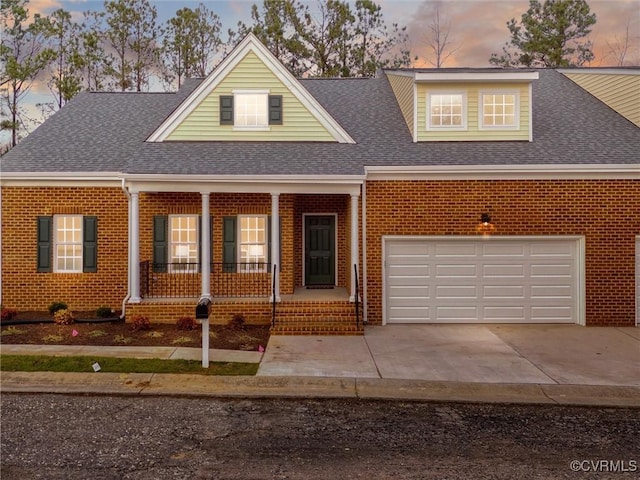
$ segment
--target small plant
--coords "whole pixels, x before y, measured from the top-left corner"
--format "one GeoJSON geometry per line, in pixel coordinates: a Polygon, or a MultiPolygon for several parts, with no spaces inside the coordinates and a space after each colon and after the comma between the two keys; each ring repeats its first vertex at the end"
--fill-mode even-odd
{"type": "Polygon", "coordinates": [[[172,341],[172,344],[183,344],[192,342],[193,340],[191,337],[187,336],[182,336],[177,338],[172,341]]]}
{"type": "Polygon", "coordinates": [[[0,333],[0,336],[20,335],[25,333],[25,330],[20,329],[13,326],[9,326],[4,330],[0,333]]]}
{"type": "Polygon", "coordinates": [[[42,340],[46,343],[56,343],[60,342],[65,338],[61,335],[50,334],[42,338],[42,340]]]}
{"type": "Polygon", "coordinates": [[[75,319],[72,312],[66,309],[58,309],[54,314],[54,323],[61,325],[70,325],[74,323],[75,319]]]}
{"type": "Polygon", "coordinates": [[[144,337],[153,338],[161,338],[164,336],[164,332],[156,331],[150,331],[144,335],[146,336],[144,337]]]}
{"type": "Polygon", "coordinates": [[[60,310],[64,310],[68,309],[68,305],[64,302],[53,302],[49,305],[48,310],[50,314],[54,314],[58,311],[60,310]]]}
{"type": "Polygon", "coordinates": [[[105,336],[107,335],[107,332],[103,330],[93,330],[89,332],[88,332],[87,336],[91,338],[95,338],[105,336]]]}
{"type": "Polygon", "coordinates": [[[134,315],[132,318],[132,330],[138,332],[136,331],[151,330],[151,324],[149,320],[146,316],[140,315],[134,315]]]}
{"type": "Polygon", "coordinates": [[[245,321],[244,316],[240,314],[235,314],[237,315],[234,315],[229,325],[229,327],[233,330],[244,330],[245,328],[245,321]]]}
{"type": "Polygon", "coordinates": [[[198,325],[195,320],[191,317],[185,317],[187,316],[183,317],[182,317],[177,320],[176,325],[177,329],[183,331],[189,331],[194,330],[198,328],[198,325]]]}
{"type": "Polygon", "coordinates": [[[97,317],[102,318],[107,318],[111,316],[115,313],[110,307],[106,306],[101,306],[96,309],[96,313],[97,317]]]}
{"type": "Polygon", "coordinates": [[[17,312],[15,309],[7,308],[2,308],[1,310],[0,317],[0,321],[4,322],[12,320],[17,316],[17,312]]]}
{"type": "Polygon", "coordinates": [[[132,339],[131,337],[127,337],[123,335],[115,335],[113,341],[114,339],[114,343],[128,344],[129,343],[133,340],[132,339]]]}

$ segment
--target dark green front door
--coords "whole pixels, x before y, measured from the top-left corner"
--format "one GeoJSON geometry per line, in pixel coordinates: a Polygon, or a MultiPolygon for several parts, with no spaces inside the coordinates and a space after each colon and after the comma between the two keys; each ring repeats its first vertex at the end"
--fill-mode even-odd
{"type": "Polygon", "coordinates": [[[335,285],[335,217],[331,216],[305,216],[305,285],[335,285]]]}

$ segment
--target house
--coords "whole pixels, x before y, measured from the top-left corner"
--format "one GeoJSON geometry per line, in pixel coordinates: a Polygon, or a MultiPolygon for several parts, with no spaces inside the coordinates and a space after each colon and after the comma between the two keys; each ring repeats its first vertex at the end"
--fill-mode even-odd
{"type": "Polygon", "coordinates": [[[640,128],[558,70],[446,69],[386,70],[373,79],[295,79],[254,36],[248,35],[208,78],[188,81],[177,93],[82,93],[2,158],[2,305],[18,309],[45,309],[52,301],[66,301],[72,309],[83,310],[105,305],[123,309],[127,317],[141,313],[155,322],[174,322],[182,315],[192,316],[200,298],[212,299],[211,322],[226,322],[239,313],[250,323],[273,323],[273,333],[362,333],[362,321],[376,325],[396,323],[569,323],[585,325],[634,325],[638,320],[640,256],[640,128]]]}

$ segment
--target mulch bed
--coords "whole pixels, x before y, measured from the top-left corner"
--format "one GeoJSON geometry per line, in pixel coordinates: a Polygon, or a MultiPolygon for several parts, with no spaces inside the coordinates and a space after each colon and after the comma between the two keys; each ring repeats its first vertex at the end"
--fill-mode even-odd
{"type": "MultiPolygon", "coordinates": [[[[58,325],[53,323],[52,316],[45,312],[22,312],[11,322],[3,322],[0,329],[1,344],[89,345],[102,346],[145,346],[202,347],[201,328],[199,324],[195,330],[178,330],[175,324],[151,324],[149,330],[134,331],[133,325],[118,319],[96,319],[95,312],[74,312],[74,316],[79,320],[70,325],[58,325]]],[[[269,326],[244,325],[240,328],[232,328],[228,326],[210,325],[210,348],[256,351],[261,347],[266,347],[269,337],[269,326]]]]}

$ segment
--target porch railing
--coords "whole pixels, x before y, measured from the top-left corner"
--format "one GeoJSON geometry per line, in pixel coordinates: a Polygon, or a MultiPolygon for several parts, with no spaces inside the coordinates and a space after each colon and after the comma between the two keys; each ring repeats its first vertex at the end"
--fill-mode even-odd
{"type": "MultiPolygon", "coordinates": [[[[143,260],[140,264],[140,289],[142,298],[180,298],[199,297],[201,293],[201,276],[199,263],[155,263],[143,260]]],[[[213,297],[269,297],[271,282],[270,263],[211,263],[210,290],[213,297]]]]}

